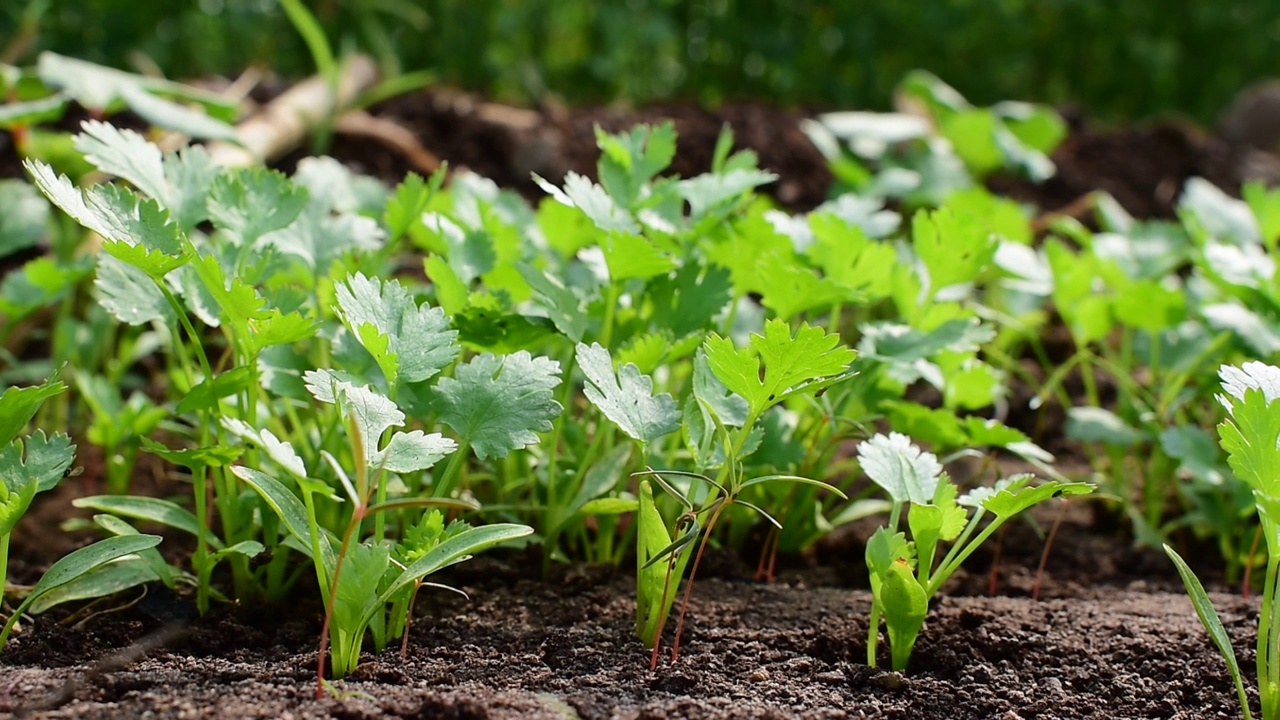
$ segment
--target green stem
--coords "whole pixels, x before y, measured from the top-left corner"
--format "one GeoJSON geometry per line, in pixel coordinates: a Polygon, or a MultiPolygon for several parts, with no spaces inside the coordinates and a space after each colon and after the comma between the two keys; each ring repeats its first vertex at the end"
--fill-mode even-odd
{"type": "Polygon", "coordinates": [[[0,609],[3,608],[4,593],[7,580],[7,563],[9,551],[10,537],[10,533],[6,533],[0,536],[0,609]]]}
{"type": "Polygon", "coordinates": [[[207,500],[208,488],[207,467],[192,468],[193,475],[195,508],[197,521],[197,546],[192,560],[197,570],[197,610],[202,615],[206,614],[209,608],[209,587],[212,569],[209,562],[208,543],[207,535],[208,529],[208,511],[207,500]]]}
{"type": "Polygon", "coordinates": [[[460,472],[470,448],[469,442],[463,440],[453,454],[444,472],[437,481],[433,483],[432,492],[433,497],[448,497],[453,490],[456,479],[460,472]]]}

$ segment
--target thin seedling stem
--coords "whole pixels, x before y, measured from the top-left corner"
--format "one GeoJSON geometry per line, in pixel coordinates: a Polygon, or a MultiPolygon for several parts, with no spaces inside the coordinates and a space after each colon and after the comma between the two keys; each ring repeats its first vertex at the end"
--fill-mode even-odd
{"type": "Polygon", "coordinates": [[[711,534],[721,513],[730,504],[727,497],[724,502],[720,502],[709,520],[701,541],[691,569],[682,600],[675,633],[671,658],[672,663],[678,661],[679,645],[688,604],[698,568],[711,534]]]}
{"type": "Polygon", "coordinates": [[[1044,572],[1053,543],[1064,518],[1068,503],[1063,499],[1060,503],[1060,509],[1048,533],[1038,566],[1031,595],[1033,601],[1039,601],[1044,572]]]}
{"type": "Polygon", "coordinates": [[[1241,594],[1243,599],[1247,599],[1250,597],[1251,575],[1262,534],[1262,527],[1260,524],[1255,533],[1245,565],[1243,576],[1241,594]]]}
{"type": "Polygon", "coordinates": [[[993,557],[989,574],[987,592],[988,596],[997,594],[998,588],[998,571],[1002,556],[1003,540],[1006,531],[1002,528],[997,535],[993,551],[993,557]]]}

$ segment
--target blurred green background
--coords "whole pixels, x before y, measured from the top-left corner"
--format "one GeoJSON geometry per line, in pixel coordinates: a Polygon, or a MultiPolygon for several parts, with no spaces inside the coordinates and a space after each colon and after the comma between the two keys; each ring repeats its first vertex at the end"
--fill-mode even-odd
{"type": "MultiPolygon", "coordinates": [[[[361,49],[374,55],[387,73],[430,68],[439,79],[513,102],[531,102],[549,93],[568,103],[684,99],[713,104],[742,98],[826,109],[887,108],[893,87],[907,71],[919,67],[936,73],[978,105],[1006,99],[1079,104],[1095,117],[1120,121],[1177,111],[1210,123],[1242,86],[1280,70],[1280,0],[1167,3],[1154,0],[923,0],[899,2],[788,0],[310,0],[311,6],[338,50],[361,49]]],[[[6,60],[29,64],[44,49],[119,67],[136,68],[138,52],[175,78],[211,73],[232,74],[252,63],[266,64],[285,77],[311,73],[312,59],[275,0],[36,0],[0,2],[0,43],[24,52],[6,60]]]]}

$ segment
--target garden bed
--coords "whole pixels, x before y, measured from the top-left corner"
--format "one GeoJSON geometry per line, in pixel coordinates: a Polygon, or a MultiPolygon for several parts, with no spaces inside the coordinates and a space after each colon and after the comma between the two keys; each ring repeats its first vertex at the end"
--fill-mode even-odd
{"type": "MultiPolygon", "coordinates": [[[[1029,524],[1017,524],[1002,538],[1000,558],[982,552],[957,576],[931,612],[907,676],[867,667],[865,655],[869,604],[856,532],[825,542],[811,561],[821,565],[783,569],[772,584],[751,581],[751,568],[730,553],[718,552],[697,582],[678,662],[669,662],[670,632],[657,670],[649,671],[650,653],[633,637],[635,578],[606,567],[559,567],[551,583],[530,574],[537,557],[510,555],[478,559],[446,579],[472,596],[470,600],[435,592],[414,621],[405,660],[397,647],[366,657],[354,675],[336,685],[348,697],[315,700],[316,643],[322,612],[320,605],[218,609],[209,618],[193,620],[195,607],[159,588],[137,603],[65,628],[53,612],[8,646],[0,709],[25,717],[358,718],[864,718],[937,720],[1041,718],[1080,719],[1237,717],[1238,710],[1230,681],[1166,558],[1096,526],[1087,503],[1076,503],[1062,524],[1037,600],[1032,598],[1042,542],[1029,524]],[[997,595],[986,597],[995,569],[997,595]]],[[[1213,594],[1239,654],[1248,663],[1256,627],[1257,603],[1224,593],[1213,594]]],[[[1052,513],[1037,512],[1038,520],[1052,522],[1052,513]]]]}
{"type": "MultiPolygon", "coordinates": [[[[289,605],[218,605],[200,619],[192,597],[172,595],[157,584],[130,591],[72,615],[62,607],[27,622],[4,649],[0,710],[20,717],[659,718],[811,717],[816,718],[1201,718],[1237,716],[1238,706],[1230,679],[1164,554],[1137,547],[1121,511],[1083,500],[1072,505],[1042,580],[1036,575],[1044,534],[1018,521],[971,558],[934,599],[907,674],[869,668],[866,659],[870,595],[863,558],[871,529],[856,521],[789,564],[769,583],[752,580],[751,560],[717,549],[699,573],[677,662],[664,655],[655,670],[635,632],[636,583],[628,561],[620,567],[552,564],[550,582],[538,576],[539,548],[502,551],[432,577],[466,591],[470,600],[426,592],[411,625],[404,659],[396,645],[365,660],[317,701],[315,672],[323,609],[316,588],[300,582],[289,605]]],[[[750,104],[709,111],[676,104],[637,112],[503,109],[453,91],[428,91],[383,102],[371,114],[408,129],[423,149],[537,199],[547,194],[529,179],[535,172],[558,184],[569,170],[595,176],[597,123],[609,132],[674,117],[680,145],[671,171],[687,178],[710,169],[718,132],[730,123],[740,146],[757,149],[760,167],[780,174],[778,181],[763,189],[789,210],[809,211],[827,199],[833,174],[798,125],[803,115],[750,104]]],[[[1137,218],[1174,217],[1178,192],[1190,177],[1203,177],[1234,194],[1245,177],[1280,178],[1275,156],[1239,149],[1177,122],[1100,132],[1078,118],[1053,156],[1059,175],[1038,186],[999,172],[985,179],[990,189],[1037,206],[1040,217],[1059,211],[1090,221],[1076,205],[1090,190],[1106,190],[1137,218]]],[[[71,513],[70,499],[104,491],[102,454],[83,440],[76,464],[88,469],[39,499],[15,535],[11,580],[27,585],[90,534],[48,536],[71,513]]],[[[1075,440],[1065,440],[1062,417],[1020,411],[1037,390],[1016,377],[1005,422],[1058,455],[1058,470],[1085,478],[1090,467],[1075,440]]],[[[350,167],[397,184],[419,162],[383,142],[339,133],[331,153],[350,167]]],[[[1258,601],[1219,591],[1214,597],[1243,665],[1251,665],[1258,601]]],[[[131,492],[152,497],[179,497],[190,490],[151,459],[138,467],[156,471],[131,492]]],[[[1209,542],[1186,553],[1194,568],[1224,590],[1209,542]]],[[[196,550],[193,538],[180,534],[163,545],[165,560],[184,567],[196,550]]],[[[847,361],[777,391],[852,378],[847,361]]],[[[537,442],[519,438],[509,449],[478,454],[481,464],[537,442]]],[[[1034,513],[1040,530],[1055,522],[1057,502],[1034,513]]],[[[593,348],[584,343],[567,352],[584,367],[593,348]]],[[[839,460],[852,454],[847,436],[831,441],[839,460]]],[[[1064,391],[1084,405],[1077,376],[1069,377],[1064,391]]],[[[593,468],[595,441],[573,460],[593,468]]],[[[290,173],[304,156],[300,150],[277,164],[290,173]]],[[[567,431],[587,446],[586,422],[567,431]]],[[[762,409],[741,430],[741,449],[762,409]]],[[[3,175],[21,173],[6,156],[3,175]]],[[[785,401],[771,393],[752,406],[785,401]]],[[[740,376],[764,384],[754,371],[740,376]]]]}

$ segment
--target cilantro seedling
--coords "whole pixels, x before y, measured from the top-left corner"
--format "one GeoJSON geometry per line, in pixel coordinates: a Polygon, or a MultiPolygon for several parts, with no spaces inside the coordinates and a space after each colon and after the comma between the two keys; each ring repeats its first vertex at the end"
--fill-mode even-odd
{"type": "MultiPolygon", "coordinates": [[[[1259,362],[1249,362],[1239,366],[1222,366],[1219,371],[1223,393],[1217,398],[1229,415],[1218,427],[1221,447],[1227,452],[1231,469],[1251,489],[1267,551],[1267,561],[1261,596],[1256,647],[1256,677],[1262,720],[1280,719],[1280,616],[1280,403],[1280,368],[1259,362]]],[[[1197,614],[1227,664],[1246,720],[1253,720],[1241,673],[1229,638],[1218,615],[1199,580],[1177,552],[1166,543],[1164,550],[1177,569],[1197,614]]]]}
{"type": "Polygon", "coordinates": [[[878,529],[867,542],[866,557],[873,595],[867,654],[868,664],[876,667],[881,618],[885,621],[891,652],[891,666],[896,671],[905,670],[927,614],[928,602],[966,559],[1005,522],[1029,508],[1048,499],[1092,492],[1090,484],[1053,480],[1031,486],[1032,475],[1021,474],[1002,479],[991,488],[979,487],[961,496],[935,456],[916,447],[905,435],[880,433],[858,446],[858,458],[866,475],[889,495],[892,504],[888,524],[878,529]],[[904,508],[911,539],[898,529],[904,508]],[[946,542],[952,544],[939,561],[935,558],[946,542]]]}
{"type": "Polygon", "coordinates": [[[667,534],[653,505],[650,490],[642,487],[638,555],[637,600],[637,631],[644,643],[653,645],[652,667],[656,667],[661,633],[673,600],[672,587],[679,582],[689,550],[700,540],[684,594],[672,649],[672,662],[678,658],[680,637],[696,571],[713,530],[723,513],[733,505],[744,507],[780,527],[779,523],[766,511],[743,498],[743,490],[768,483],[791,482],[813,485],[843,497],[842,491],[819,480],[784,474],[743,477],[743,464],[757,422],[765,412],[792,397],[820,393],[852,376],[849,367],[855,353],[841,345],[838,337],[804,324],[793,333],[786,322],[777,319],[766,322],[763,334],[752,335],[747,348],[736,348],[732,341],[713,334],[704,344],[706,364],[722,386],[706,383],[695,387],[695,401],[723,453],[718,478],[682,471],[645,471],[669,494],[677,498],[685,508],[674,524],[675,532],[667,534]],[[705,483],[698,501],[669,482],[664,476],[698,479],[705,483]],[[744,415],[732,433],[720,414],[733,415],[744,415]],[[665,559],[665,573],[651,570],[665,559]],[[734,395],[742,406],[725,397],[725,389],[734,395]]]}

